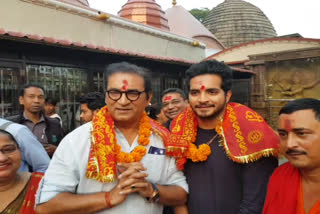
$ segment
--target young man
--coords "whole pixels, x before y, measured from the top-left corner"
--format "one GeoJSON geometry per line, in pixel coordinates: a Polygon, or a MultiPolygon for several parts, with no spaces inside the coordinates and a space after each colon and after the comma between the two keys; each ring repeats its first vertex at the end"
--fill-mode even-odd
{"type": "Polygon", "coordinates": [[[20,104],[24,106],[24,111],[19,115],[15,118],[13,118],[13,122],[14,122],[27,126],[31,131],[37,138],[39,142],[43,145],[49,156],[51,157],[55,151],[59,143],[63,137],[63,131],[61,126],[59,122],[55,119],[49,118],[44,115],[44,109],[45,99],[44,90],[41,86],[34,84],[28,84],[23,87],[20,94],[19,100],[20,104]]]}
{"type": "Polygon", "coordinates": [[[162,105],[162,109],[165,116],[169,118],[169,122],[168,120],[164,125],[169,130],[172,119],[173,119],[179,114],[184,111],[184,110],[187,106],[187,102],[185,93],[180,89],[178,88],[169,88],[164,91],[163,91],[161,95],[162,105]]]}
{"type": "Polygon", "coordinates": [[[94,116],[100,109],[101,108],[106,105],[105,101],[105,97],[102,93],[98,92],[91,92],[86,95],[81,97],[80,96],[80,101],[81,107],[80,105],[81,111],[80,118],[82,122],[86,123],[92,121],[92,120],[94,116]]]}
{"type": "Polygon", "coordinates": [[[267,196],[263,214],[293,213],[296,214],[319,214],[320,212],[320,126],[320,101],[315,99],[307,98],[291,101],[280,110],[280,116],[278,126],[278,131],[281,143],[282,151],[289,162],[284,164],[277,168],[270,179],[267,196]]]}
{"type": "Polygon", "coordinates": [[[277,159],[269,156],[277,154],[276,149],[279,142],[279,138],[263,119],[260,115],[243,105],[229,102],[231,96],[232,76],[232,70],[224,63],[213,60],[192,65],[186,72],[189,89],[189,103],[191,107],[187,107],[184,112],[173,120],[171,126],[171,133],[167,154],[178,157],[177,164],[182,169],[185,163],[185,173],[189,187],[188,209],[190,214],[207,214],[211,213],[220,214],[234,213],[243,214],[261,214],[269,177],[277,166],[277,159]]]}
{"type": "Polygon", "coordinates": [[[62,120],[60,116],[56,113],[57,105],[57,100],[52,98],[46,98],[45,101],[45,112],[46,116],[50,117],[51,118],[57,119],[61,125],[62,128],[62,120]]]}
{"type": "Polygon", "coordinates": [[[43,184],[38,193],[37,213],[94,213],[125,214],[137,213],[142,214],[162,214],[163,205],[178,205],[186,202],[188,188],[183,173],[177,170],[174,159],[165,156],[165,149],[164,144],[169,134],[166,129],[146,116],[145,109],[151,98],[151,81],[145,69],[128,63],[123,62],[109,65],[106,72],[107,82],[106,106],[97,113],[92,122],[84,124],[65,137],[54,156],[43,180],[43,184]]]}

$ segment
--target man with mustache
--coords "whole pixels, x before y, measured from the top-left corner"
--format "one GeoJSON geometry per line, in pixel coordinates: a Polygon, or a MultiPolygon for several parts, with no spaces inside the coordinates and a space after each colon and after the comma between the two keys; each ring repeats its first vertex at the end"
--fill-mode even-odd
{"type": "Polygon", "coordinates": [[[269,177],[277,166],[277,159],[271,156],[276,156],[279,138],[262,117],[248,107],[235,103],[228,103],[231,97],[232,71],[228,66],[221,62],[211,60],[192,65],[186,72],[189,94],[189,107],[181,114],[172,121],[170,141],[167,146],[167,154],[177,157],[178,168],[183,169],[187,178],[189,187],[188,210],[190,214],[212,214],[261,214],[269,177]]]}
{"type": "Polygon", "coordinates": [[[49,156],[51,157],[55,151],[64,134],[61,126],[59,122],[55,119],[45,116],[44,112],[45,100],[44,89],[40,86],[36,84],[26,84],[21,90],[19,98],[19,102],[24,108],[23,112],[19,115],[13,118],[12,121],[27,126],[31,131],[37,138],[38,140],[44,147],[49,156]]]}
{"type": "Polygon", "coordinates": [[[280,137],[281,149],[285,156],[289,162],[282,165],[276,169],[270,179],[266,201],[263,214],[293,213],[296,214],[319,214],[320,212],[320,126],[320,101],[312,98],[304,98],[296,100],[290,102],[281,109],[279,115],[278,132],[280,137]]]}
{"type": "Polygon", "coordinates": [[[165,90],[164,90],[161,95],[162,105],[162,110],[165,115],[165,116],[170,119],[163,125],[168,129],[170,128],[171,121],[186,108],[188,103],[186,97],[185,93],[180,89],[178,88],[169,88],[165,90]]]}

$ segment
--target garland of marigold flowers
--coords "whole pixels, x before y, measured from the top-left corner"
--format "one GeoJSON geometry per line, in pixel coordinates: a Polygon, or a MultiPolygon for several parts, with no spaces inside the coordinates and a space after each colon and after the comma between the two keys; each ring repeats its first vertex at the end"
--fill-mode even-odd
{"type": "MultiPolygon", "coordinates": [[[[128,153],[121,151],[121,146],[117,144],[117,140],[118,139],[114,138],[115,147],[116,161],[119,163],[126,163],[137,162],[141,160],[146,153],[146,148],[145,148],[149,143],[150,142],[149,138],[151,134],[151,124],[150,124],[148,116],[144,113],[140,121],[139,130],[139,136],[138,140],[139,146],[135,147],[133,151],[130,153],[128,153]]],[[[113,126],[113,131],[115,137],[114,126],[113,124],[113,126]]]]}
{"type": "MultiPolygon", "coordinates": [[[[202,144],[197,147],[195,144],[197,133],[197,129],[198,123],[197,118],[195,114],[190,107],[187,107],[183,114],[179,115],[174,123],[171,134],[170,139],[171,143],[174,143],[174,141],[182,141],[186,142],[188,146],[184,153],[181,156],[174,153],[176,151],[172,151],[173,156],[178,157],[177,162],[178,169],[182,169],[184,164],[185,164],[186,160],[185,158],[192,160],[192,162],[202,162],[207,160],[209,156],[212,152],[210,146],[206,143],[202,144]]],[[[222,117],[219,124],[216,128],[217,134],[221,136],[221,131],[222,117]]]]}

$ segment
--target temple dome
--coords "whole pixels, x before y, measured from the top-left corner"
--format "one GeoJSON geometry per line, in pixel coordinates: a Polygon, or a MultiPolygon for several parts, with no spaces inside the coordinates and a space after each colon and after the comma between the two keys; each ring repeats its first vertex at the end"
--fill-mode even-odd
{"type": "Polygon", "coordinates": [[[276,32],[272,24],[266,15],[257,7],[245,1],[241,0],[226,0],[214,8],[210,11],[208,15],[203,22],[204,26],[214,34],[226,47],[230,47],[247,42],[266,38],[277,37],[276,32]]]}
{"type": "Polygon", "coordinates": [[[171,7],[165,11],[169,26],[170,30],[170,32],[187,37],[196,39],[206,44],[207,48],[216,49],[217,51],[220,50],[224,49],[224,47],[220,41],[207,29],[188,11],[186,9],[179,5],[171,7]]]}
{"type": "Polygon", "coordinates": [[[163,10],[161,8],[155,1],[156,0],[128,0],[126,4],[122,6],[122,8],[118,13],[119,16],[125,18],[141,23],[162,29],[167,30],[169,30],[168,21],[163,10]]]}

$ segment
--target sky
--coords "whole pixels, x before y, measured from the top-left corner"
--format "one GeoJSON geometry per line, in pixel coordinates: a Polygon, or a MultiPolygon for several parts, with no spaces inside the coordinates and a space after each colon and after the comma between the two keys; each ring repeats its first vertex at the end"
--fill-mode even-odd
{"type": "MultiPolygon", "coordinates": [[[[256,6],[262,10],[272,23],[278,35],[278,36],[296,33],[300,34],[306,38],[315,38],[320,39],[320,0],[245,0],[248,2],[256,6]]],[[[116,15],[121,8],[128,0],[88,0],[91,7],[96,9],[116,15]]],[[[194,8],[209,8],[210,10],[225,0],[177,0],[177,5],[182,5],[185,9],[190,10],[194,8]]],[[[164,11],[172,6],[172,0],[156,0],[156,1],[164,11]]]]}

